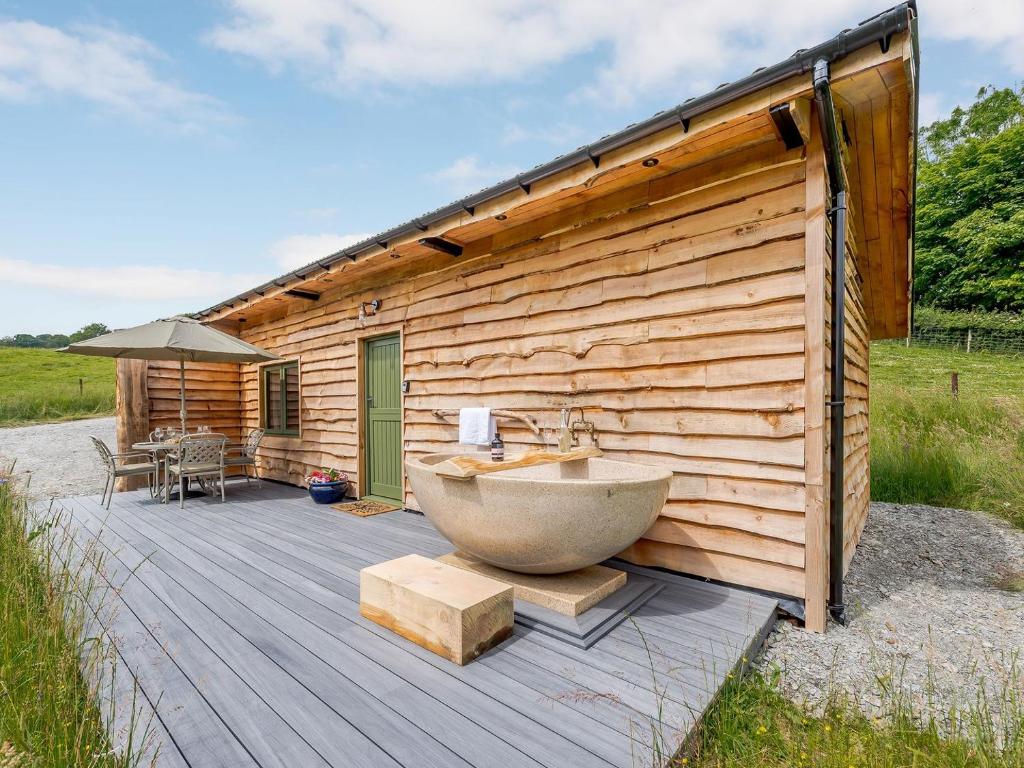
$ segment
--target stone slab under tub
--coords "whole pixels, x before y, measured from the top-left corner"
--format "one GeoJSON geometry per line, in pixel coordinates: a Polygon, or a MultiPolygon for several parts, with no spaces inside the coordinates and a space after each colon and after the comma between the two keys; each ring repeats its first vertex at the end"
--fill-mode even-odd
{"type": "Polygon", "coordinates": [[[579,616],[627,584],[626,572],[599,564],[564,574],[550,575],[524,574],[502,569],[457,551],[437,558],[441,562],[506,583],[513,587],[516,600],[528,602],[569,617],[579,616]]]}
{"type": "Polygon", "coordinates": [[[495,567],[458,552],[453,552],[436,558],[442,562],[508,584],[514,589],[515,623],[585,649],[594,644],[660,591],[664,585],[654,579],[603,565],[597,565],[565,574],[545,575],[520,574],[495,567]]]}
{"type": "Polygon", "coordinates": [[[590,647],[661,591],[665,585],[655,580],[641,575],[630,573],[626,585],[579,616],[566,616],[536,604],[516,599],[514,605],[516,623],[585,649],[590,647]]]}

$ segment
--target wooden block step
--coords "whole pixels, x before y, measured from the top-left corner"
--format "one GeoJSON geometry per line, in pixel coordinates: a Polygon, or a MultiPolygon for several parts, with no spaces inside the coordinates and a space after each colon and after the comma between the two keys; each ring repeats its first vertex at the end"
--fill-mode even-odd
{"type": "Polygon", "coordinates": [[[418,555],[410,555],[364,568],[360,571],[360,611],[363,616],[423,647],[458,664],[464,665],[511,636],[514,619],[513,587],[490,578],[418,555]]]}

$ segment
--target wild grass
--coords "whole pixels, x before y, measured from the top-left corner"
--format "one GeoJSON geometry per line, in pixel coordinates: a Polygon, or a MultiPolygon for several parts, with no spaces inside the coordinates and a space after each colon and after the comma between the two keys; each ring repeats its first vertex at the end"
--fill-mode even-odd
{"type": "Polygon", "coordinates": [[[1024,399],[1024,359],[990,354],[876,344],[871,351],[871,493],[873,500],[987,510],[998,514],[1024,528],[1024,399]],[[949,378],[955,370],[959,375],[959,396],[953,397],[949,378]]]}
{"type": "Polygon", "coordinates": [[[52,350],[0,347],[0,426],[14,426],[92,417],[113,414],[115,405],[115,361],[109,358],[89,357],[59,353],[52,350]]]}
{"type": "Polygon", "coordinates": [[[1024,592],[1024,572],[1004,568],[997,573],[994,585],[999,589],[1010,592],[1024,592]]]}
{"type": "Polygon", "coordinates": [[[884,691],[884,712],[878,717],[868,718],[851,702],[835,695],[822,713],[816,716],[789,701],[779,692],[777,672],[767,677],[754,673],[726,684],[691,744],[690,756],[678,758],[674,765],[701,768],[751,767],[760,768],[1019,768],[1024,765],[1024,712],[1015,676],[993,699],[981,699],[933,716],[923,716],[912,709],[903,697],[891,689],[884,691]]]}
{"type": "Polygon", "coordinates": [[[109,720],[115,721],[113,697],[102,695],[113,685],[108,646],[96,634],[85,595],[94,609],[103,602],[103,595],[97,592],[93,566],[70,566],[73,547],[62,526],[61,513],[53,513],[42,522],[31,516],[24,495],[0,472],[0,765],[24,768],[126,768],[140,764],[147,728],[135,729],[135,722],[129,722],[128,732],[143,735],[122,745],[125,749],[116,755],[102,721],[100,705],[109,720]]]}

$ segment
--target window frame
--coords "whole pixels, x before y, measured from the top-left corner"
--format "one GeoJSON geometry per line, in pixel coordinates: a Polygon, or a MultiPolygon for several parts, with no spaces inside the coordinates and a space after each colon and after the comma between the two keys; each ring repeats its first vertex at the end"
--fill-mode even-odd
{"type": "Polygon", "coordinates": [[[300,436],[301,418],[301,383],[298,359],[269,364],[261,367],[259,380],[260,392],[260,423],[266,434],[291,437],[300,436]],[[294,368],[296,374],[298,405],[298,422],[293,426],[288,423],[287,390],[287,373],[290,368],[294,368]],[[278,410],[279,422],[282,426],[278,428],[270,428],[268,415],[272,406],[268,391],[268,383],[270,375],[278,375],[280,384],[280,398],[276,406],[278,410]]]}

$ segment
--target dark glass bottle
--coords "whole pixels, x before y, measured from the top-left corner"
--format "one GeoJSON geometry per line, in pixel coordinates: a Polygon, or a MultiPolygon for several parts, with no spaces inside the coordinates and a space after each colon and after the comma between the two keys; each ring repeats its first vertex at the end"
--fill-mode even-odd
{"type": "Polygon", "coordinates": [[[504,444],[500,437],[500,433],[496,431],[494,438],[490,444],[491,450],[491,460],[497,462],[504,461],[504,444]]]}

